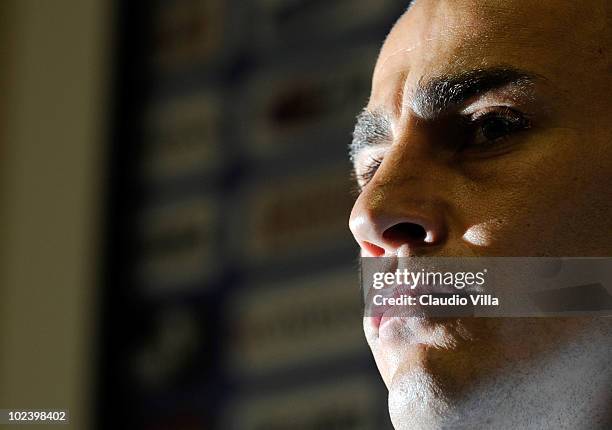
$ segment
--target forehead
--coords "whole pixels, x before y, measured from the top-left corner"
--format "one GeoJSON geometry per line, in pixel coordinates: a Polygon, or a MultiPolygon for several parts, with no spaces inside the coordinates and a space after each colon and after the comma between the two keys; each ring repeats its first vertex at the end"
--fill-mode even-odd
{"type": "Polygon", "coordinates": [[[444,1],[419,0],[397,22],[384,44],[375,69],[370,106],[389,104],[390,99],[397,98],[405,87],[414,87],[416,83],[432,76],[469,69],[506,65],[530,71],[552,80],[565,81],[576,81],[597,67],[608,73],[610,68],[597,63],[603,63],[601,45],[602,33],[606,27],[605,13],[595,7],[586,7],[584,2],[548,1],[514,1],[460,0],[444,1]]]}

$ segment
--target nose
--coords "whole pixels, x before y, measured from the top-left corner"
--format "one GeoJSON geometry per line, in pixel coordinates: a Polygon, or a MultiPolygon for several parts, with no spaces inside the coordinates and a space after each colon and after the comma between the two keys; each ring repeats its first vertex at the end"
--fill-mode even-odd
{"type": "Polygon", "coordinates": [[[364,191],[357,200],[351,213],[349,225],[353,235],[363,251],[363,255],[376,257],[389,256],[416,255],[441,244],[445,237],[446,231],[441,209],[433,201],[409,199],[401,188],[395,191],[391,190],[375,189],[364,191]]]}

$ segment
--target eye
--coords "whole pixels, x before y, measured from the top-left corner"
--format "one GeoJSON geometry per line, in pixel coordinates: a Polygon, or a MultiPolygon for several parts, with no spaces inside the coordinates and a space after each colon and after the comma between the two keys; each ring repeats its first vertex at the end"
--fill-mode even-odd
{"type": "Polygon", "coordinates": [[[517,111],[509,108],[505,108],[500,110],[490,111],[479,115],[477,114],[470,119],[471,128],[473,131],[471,142],[468,146],[477,146],[488,145],[499,142],[517,132],[530,128],[530,122],[524,115],[517,111]]]}
{"type": "Polygon", "coordinates": [[[370,157],[363,167],[356,169],[355,176],[358,183],[361,188],[365,187],[372,179],[382,163],[382,158],[376,157],[370,157]]]}

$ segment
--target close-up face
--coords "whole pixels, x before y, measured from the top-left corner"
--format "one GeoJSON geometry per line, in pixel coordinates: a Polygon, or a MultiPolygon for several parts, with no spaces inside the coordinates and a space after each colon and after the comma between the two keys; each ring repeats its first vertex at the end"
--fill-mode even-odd
{"type": "MultiPolygon", "coordinates": [[[[604,1],[497,1],[475,0],[435,1],[419,0],[399,19],[383,45],[374,71],[370,100],[357,121],[351,153],[360,192],[351,214],[350,226],[364,257],[478,257],[612,256],[612,108],[609,103],[612,71],[612,50],[609,26],[611,9],[604,1]]],[[[533,385],[539,383],[540,390],[559,391],[558,399],[599,395],[599,386],[569,382],[559,369],[597,367],[597,360],[611,353],[609,320],[579,318],[557,319],[459,319],[388,322],[384,328],[367,316],[364,320],[365,334],[389,393],[389,408],[395,428],[439,428],[459,422],[466,426],[496,423],[494,414],[505,423],[521,423],[521,414],[530,415],[543,408],[542,421],[548,413],[573,417],[568,422],[589,427],[582,418],[590,412],[567,400],[545,408],[533,385]],[[581,348],[591,354],[571,354],[581,348]]],[[[611,379],[604,376],[601,389],[606,394],[611,379]]]]}

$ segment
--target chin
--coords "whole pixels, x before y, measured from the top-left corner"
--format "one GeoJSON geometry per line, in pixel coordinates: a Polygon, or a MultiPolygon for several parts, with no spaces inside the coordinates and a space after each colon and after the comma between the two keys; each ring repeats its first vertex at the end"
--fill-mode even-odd
{"type": "Polygon", "coordinates": [[[446,395],[444,389],[434,376],[423,369],[414,368],[405,373],[396,374],[390,384],[388,401],[390,417],[395,429],[400,430],[439,429],[457,422],[458,418],[451,400],[446,395]]]}
{"type": "Polygon", "coordinates": [[[370,331],[368,339],[380,371],[389,391],[388,403],[391,420],[396,430],[492,428],[506,429],[525,428],[526,423],[539,423],[534,428],[547,428],[547,424],[562,419],[575,425],[564,428],[594,428],[579,423],[590,422],[603,410],[605,415],[597,420],[609,419],[609,371],[609,357],[612,350],[612,320],[603,318],[473,318],[454,321],[430,321],[429,325],[417,325],[424,332],[419,335],[412,330],[399,330],[392,336],[376,336],[370,331]],[[455,341],[442,345],[424,342],[434,333],[442,333],[441,337],[455,341]],[[575,402],[577,398],[600,399],[592,402],[575,402]]]}
{"type": "Polygon", "coordinates": [[[481,362],[477,356],[482,354],[480,343],[475,337],[474,321],[467,321],[457,318],[436,318],[396,317],[379,326],[364,319],[364,327],[365,335],[383,379],[389,390],[398,385],[405,391],[413,380],[418,393],[426,387],[439,387],[434,391],[439,392],[451,390],[455,391],[471,377],[472,363],[481,362]],[[427,375],[427,379],[422,379],[427,375]]]}

